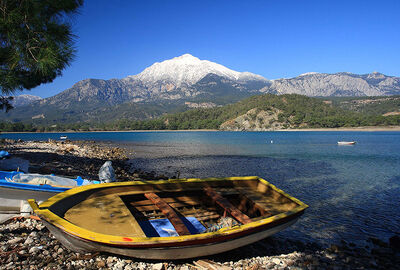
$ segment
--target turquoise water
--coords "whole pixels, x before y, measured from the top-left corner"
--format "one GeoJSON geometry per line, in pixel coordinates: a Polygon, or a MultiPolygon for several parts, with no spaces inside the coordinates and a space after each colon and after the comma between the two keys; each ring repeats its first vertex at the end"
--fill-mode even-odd
{"type": "MultiPolygon", "coordinates": [[[[323,244],[337,241],[341,239],[354,242],[363,241],[373,236],[385,239],[400,231],[400,132],[102,132],[100,133],[77,133],[67,134],[69,139],[96,140],[125,147],[132,154],[132,167],[174,176],[179,172],[181,177],[212,177],[255,175],[262,177],[311,206],[296,224],[278,235],[308,241],[316,241],[323,244]],[[355,146],[338,146],[336,141],[358,141],[355,146]]],[[[28,140],[45,140],[49,138],[58,139],[62,133],[41,134],[1,134],[0,138],[10,138],[28,140]]]]}

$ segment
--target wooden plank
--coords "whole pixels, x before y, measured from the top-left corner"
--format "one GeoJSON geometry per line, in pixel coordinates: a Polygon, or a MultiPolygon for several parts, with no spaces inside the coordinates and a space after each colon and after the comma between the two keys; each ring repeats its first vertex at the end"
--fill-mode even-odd
{"type": "MultiPolygon", "coordinates": [[[[129,204],[134,207],[139,211],[152,211],[160,209],[152,203],[152,205],[143,205],[137,206],[133,204],[129,204]]],[[[171,203],[165,202],[168,203],[171,207],[176,208],[185,207],[190,208],[194,206],[196,205],[181,203],[177,203],[179,202],[173,203],[171,203]]]]}
{"type": "MultiPolygon", "coordinates": [[[[172,197],[162,198],[165,202],[169,204],[174,203],[178,203],[190,205],[196,205],[200,204],[200,201],[197,199],[193,197],[183,196],[180,196],[176,197],[172,197]]],[[[153,203],[149,200],[141,200],[139,201],[133,201],[129,203],[134,207],[139,206],[153,205],[153,203]]]]}
{"type": "Polygon", "coordinates": [[[225,198],[218,193],[214,191],[211,187],[206,187],[204,189],[206,193],[214,202],[220,206],[232,216],[243,224],[251,223],[251,219],[234,206],[225,198]]]}
{"type": "Polygon", "coordinates": [[[183,222],[179,217],[173,208],[167,204],[164,200],[154,193],[145,193],[144,196],[153,202],[163,213],[169,220],[174,227],[178,235],[189,235],[191,234],[186,226],[183,222]]]}
{"type": "Polygon", "coordinates": [[[195,215],[196,219],[199,221],[204,221],[212,219],[216,219],[220,218],[220,215],[215,213],[216,214],[202,215],[195,215]]]}

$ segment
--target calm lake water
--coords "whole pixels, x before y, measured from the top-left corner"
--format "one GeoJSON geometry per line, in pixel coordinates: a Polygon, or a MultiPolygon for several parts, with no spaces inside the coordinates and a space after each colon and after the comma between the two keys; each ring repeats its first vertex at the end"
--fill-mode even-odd
{"type": "MultiPolygon", "coordinates": [[[[353,242],[361,242],[371,237],[386,239],[396,233],[400,233],[400,132],[103,132],[99,133],[77,133],[67,134],[69,139],[96,140],[125,147],[131,153],[133,167],[174,176],[179,172],[181,177],[215,177],[256,175],[264,178],[310,206],[300,220],[292,227],[279,234],[280,237],[288,237],[305,241],[316,241],[322,244],[327,244],[343,239],[353,242]],[[358,141],[355,146],[338,146],[336,141],[358,141]]],[[[49,138],[58,139],[62,133],[41,134],[1,134],[0,138],[10,138],[28,140],[45,140],[49,138]]]]}

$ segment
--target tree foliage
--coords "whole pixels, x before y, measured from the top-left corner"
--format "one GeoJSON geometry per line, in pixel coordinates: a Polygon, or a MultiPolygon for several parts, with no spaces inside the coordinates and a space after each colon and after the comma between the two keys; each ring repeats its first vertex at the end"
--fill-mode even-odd
{"type": "MultiPolygon", "coordinates": [[[[395,115],[383,116],[380,114],[368,114],[348,110],[332,105],[324,103],[321,99],[308,97],[294,94],[286,95],[279,95],[265,94],[267,95],[254,96],[233,104],[209,109],[195,109],[183,112],[165,115],[159,118],[141,121],[137,120],[121,119],[119,121],[90,123],[85,122],[50,125],[34,125],[20,122],[14,123],[0,123],[0,131],[66,131],[64,130],[77,131],[108,130],[166,130],[211,129],[218,129],[223,122],[234,119],[239,116],[246,114],[250,110],[256,109],[255,112],[266,111],[271,113],[277,109],[280,111],[277,121],[283,123],[282,127],[299,128],[331,128],[348,127],[371,126],[381,126],[400,125],[400,115],[395,115]]],[[[249,115],[249,119],[254,122],[259,119],[256,113],[249,115]]]]}
{"type": "MultiPolygon", "coordinates": [[[[74,36],[71,30],[71,26],[68,20],[68,16],[76,12],[79,7],[83,5],[83,0],[0,0],[0,89],[3,94],[8,95],[13,93],[18,90],[31,89],[41,84],[51,82],[58,76],[60,76],[63,69],[70,64],[74,57],[76,51],[73,45],[74,36]]],[[[7,103],[3,98],[0,102],[7,103]]]]}

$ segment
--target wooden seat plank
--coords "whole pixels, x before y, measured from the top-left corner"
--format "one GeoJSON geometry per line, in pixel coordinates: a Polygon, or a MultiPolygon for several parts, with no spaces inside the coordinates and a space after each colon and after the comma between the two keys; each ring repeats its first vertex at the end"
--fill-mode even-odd
{"type": "MultiPolygon", "coordinates": [[[[191,205],[196,205],[200,204],[200,202],[198,198],[185,196],[179,196],[177,197],[170,197],[162,198],[165,202],[169,204],[174,203],[179,203],[191,205]]],[[[152,205],[154,204],[149,200],[141,200],[137,201],[133,201],[132,200],[131,205],[135,207],[137,206],[141,206],[152,205]]]]}
{"type": "MultiPolygon", "coordinates": [[[[139,211],[149,211],[158,210],[159,208],[155,205],[153,203],[150,205],[141,205],[137,206],[133,204],[129,204],[134,207],[139,211]]],[[[197,206],[192,204],[178,203],[179,202],[175,203],[173,202],[171,203],[165,202],[169,205],[174,208],[186,207],[190,208],[189,207],[197,206]]],[[[198,203],[197,205],[199,205],[198,203]]]]}
{"type": "Polygon", "coordinates": [[[211,187],[207,187],[203,189],[209,197],[217,204],[221,207],[236,219],[242,223],[242,224],[246,224],[252,222],[250,218],[234,206],[225,198],[218,193],[214,191],[211,187]]]}
{"type": "Polygon", "coordinates": [[[152,201],[163,213],[169,220],[174,227],[176,231],[179,235],[189,235],[191,234],[186,226],[183,222],[179,217],[173,208],[157,195],[154,193],[145,193],[144,196],[148,199],[152,201]]]}

